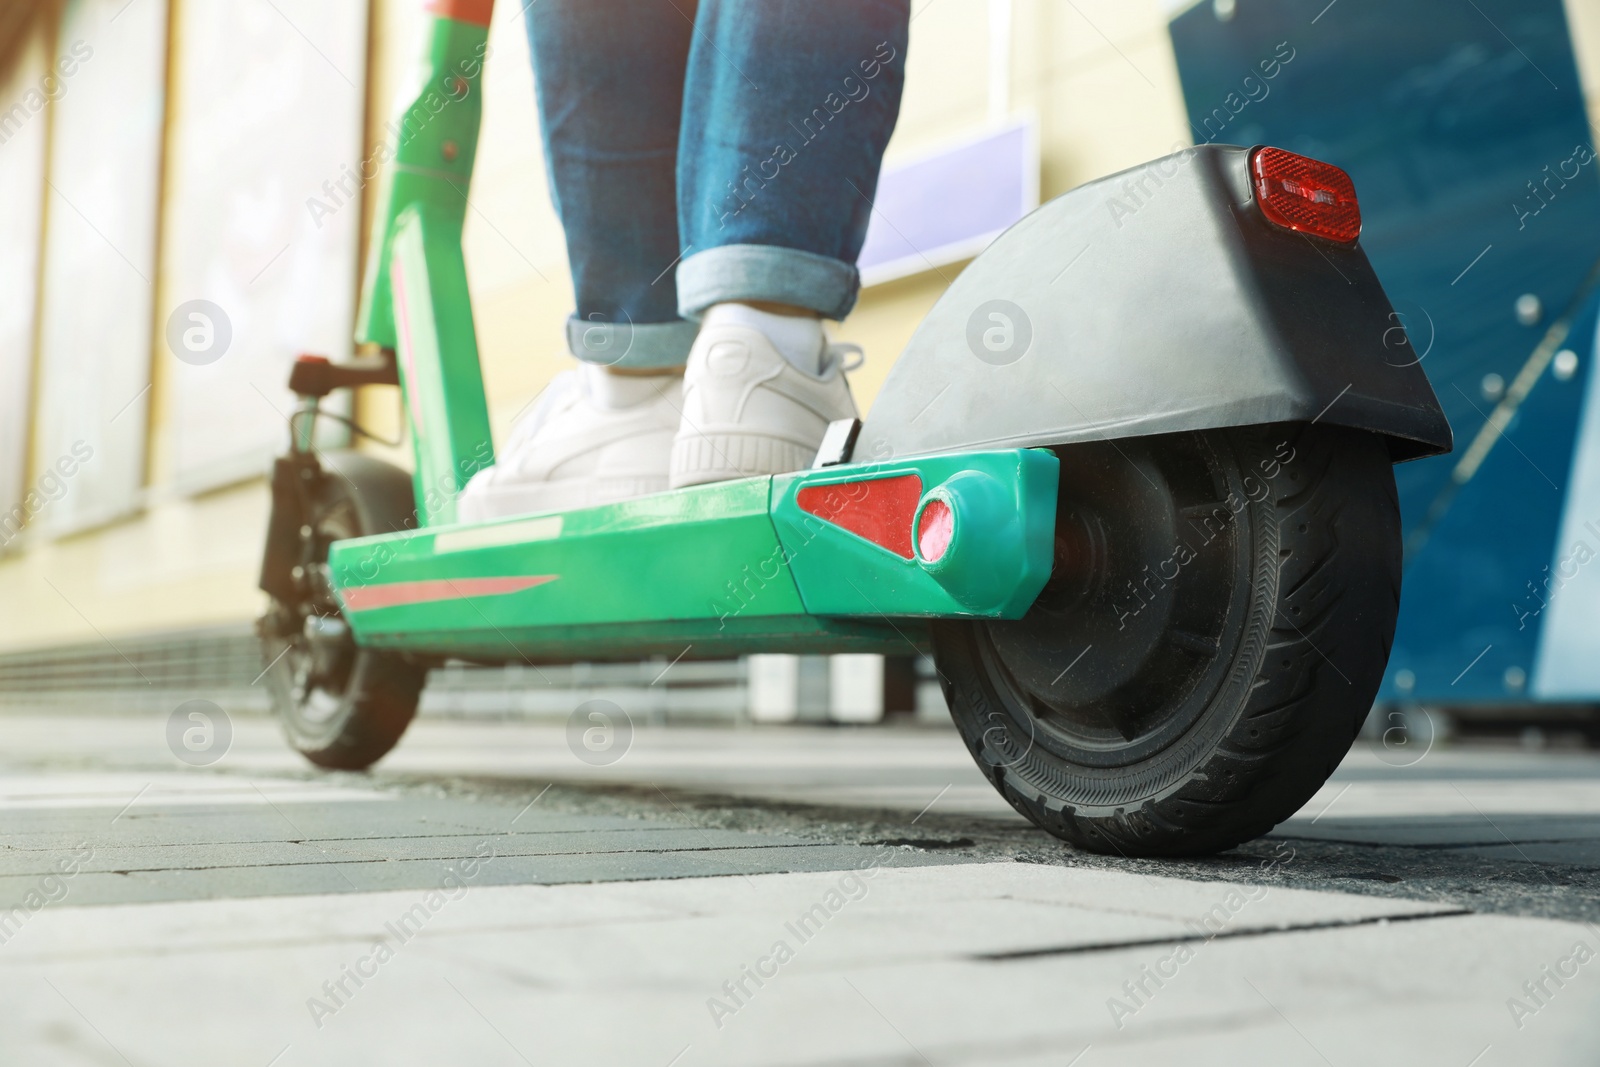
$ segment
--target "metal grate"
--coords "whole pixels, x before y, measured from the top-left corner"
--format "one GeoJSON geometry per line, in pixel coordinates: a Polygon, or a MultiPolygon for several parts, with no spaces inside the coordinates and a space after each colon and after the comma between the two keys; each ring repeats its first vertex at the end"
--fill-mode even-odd
{"type": "MultiPolygon", "coordinates": [[[[48,707],[137,712],[166,709],[197,696],[213,700],[230,711],[269,712],[268,695],[260,681],[264,665],[256,637],[247,623],[133,635],[0,654],[0,707],[48,707]]],[[[587,699],[612,700],[641,721],[742,721],[748,719],[749,691],[746,660],[677,661],[658,659],[640,662],[492,667],[453,663],[431,671],[418,711],[424,715],[456,717],[564,718],[587,699]]],[[[948,723],[930,662],[924,658],[917,665],[919,722],[948,723]]],[[[821,667],[826,691],[827,657],[808,657],[821,667]]],[[[824,705],[815,719],[829,719],[824,705]]]]}
{"type": "Polygon", "coordinates": [[[257,641],[247,626],[159,633],[0,654],[0,693],[44,693],[68,690],[111,690],[149,688],[169,690],[206,690],[250,687],[262,669],[257,641]]]}
{"type": "Polygon", "coordinates": [[[253,685],[263,669],[256,638],[247,623],[227,626],[133,635],[0,654],[0,707],[86,707],[98,711],[143,711],[168,708],[198,695],[214,700],[230,710],[266,712],[269,703],[264,688],[253,685]]]}

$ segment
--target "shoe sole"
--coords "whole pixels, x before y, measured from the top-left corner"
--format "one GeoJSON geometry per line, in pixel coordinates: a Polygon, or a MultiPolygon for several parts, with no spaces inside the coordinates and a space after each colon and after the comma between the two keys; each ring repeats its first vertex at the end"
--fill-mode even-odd
{"type": "Polygon", "coordinates": [[[681,437],[674,442],[671,460],[670,486],[675,488],[740,478],[786,473],[807,468],[815,456],[818,445],[804,446],[788,440],[756,434],[697,434],[681,437]]]}

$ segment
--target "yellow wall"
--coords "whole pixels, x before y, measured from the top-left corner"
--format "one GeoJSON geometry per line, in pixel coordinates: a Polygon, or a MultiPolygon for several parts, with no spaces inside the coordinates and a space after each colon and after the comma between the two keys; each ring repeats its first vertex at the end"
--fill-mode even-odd
{"type": "MultiPolygon", "coordinates": [[[[36,540],[0,559],[0,649],[156,629],[249,619],[261,608],[255,572],[266,511],[266,488],[258,481],[194,497],[179,496],[163,483],[158,453],[144,511],[131,520],[50,543],[36,540]]],[[[570,364],[563,350],[562,323],[572,304],[562,239],[545,187],[519,3],[501,2],[492,28],[483,135],[466,230],[466,249],[496,437],[552,375],[570,364]]],[[[1163,9],[1153,0],[1015,0],[1011,32],[1010,109],[1036,115],[1041,132],[1042,196],[1048,199],[1082,182],[1172,150],[1189,139],[1163,9]]],[[[989,113],[988,5],[977,0],[919,0],[913,24],[904,107],[889,159],[980,127],[989,113]]],[[[854,380],[865,408],[912,329],[962,266],[958,264],[869,289],[837,336],[864,345],[869,360],[854,380]]],[[[368,138],[372,148],[414,57],[419,20],[417,0],[372,0],[368,138]]],[[[1569,5],[1590,93],[1600,84],[1600,14],[1577,2],[1569,5]]],[[[387,433],[395,431],[398,402],[393,390],[369,390],[362,418],[387,433]]],[[[157,402],[151,439],[160,441],[163,406],[157,402]]]]}

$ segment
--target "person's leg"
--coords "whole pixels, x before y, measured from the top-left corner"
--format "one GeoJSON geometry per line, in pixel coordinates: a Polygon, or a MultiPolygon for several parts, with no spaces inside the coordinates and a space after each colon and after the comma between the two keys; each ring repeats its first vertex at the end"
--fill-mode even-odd
{"type": "Polygon", "coordinates": [[[568,346],[581,368],[561,375],[516,423],[492,466],[475,476],[460,496],[459,516],[468,521],[611,502],[668,488],[670,446],[681,422],[681,371],[698,327],[680,317],[671,265],[679,257],[675,176],[683,88],[696,0],[539,0],[526,6],[527,22],[550,191],[565,232],[577,307],[566,328],[568,346]]]}
{"type": "Polygon", "coordinates": [[[820,318],[842,319],[855,303],[860,284],[855,262],[865,236],[883,153],[899,112],[910,0],[769,0],[756,6],[732,0],[702,0],[688,74],[678,171],[679,220],[687,253],[677,272],[680,312],[704,320],[688,364],[682,424],[674,442],[670,483],[675,487],[748,475],[776,473],[809,465],[829,421],[857,415],[843,372],[842,350],[827,345],[820,318]]]}
{"type": "Polygon", "coordinates": [[[568,327],[569,347],[577,358],[617,369],[679,368],[686,358],[697,327],[680,317],[672,265],[680,255],[676,207],[676,172],[684,84],[697,0],[540,0],[527,6],[526,16],[550,191],[565,233],[577,307],[568,327]]]}
{"type": "Polygon", "coordinates": [[[860,283],[854,264],[864,238],[883,152],[897,119],[904,74],[910,0],[764,0],[759,5],[730,0],[702,0],[687,79],[678,169],[679,223],[688,253],[676,272],[681,312],[692,319],[720,301],[765,302],[808,309],[830,319],[842,319],[854,304],[860,283]]]}

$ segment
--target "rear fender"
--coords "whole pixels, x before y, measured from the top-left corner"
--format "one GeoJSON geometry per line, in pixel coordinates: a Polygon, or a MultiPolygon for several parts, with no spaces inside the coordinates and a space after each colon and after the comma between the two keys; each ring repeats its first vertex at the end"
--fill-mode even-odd
{"type": "Polygon", "coordinates": [[[1381,434],[1396,462],[1450,451],[1451,431],[1412,347],[1359,242],[1343,245],[1280,229],[1261,217],[1248,173],[1249,149],[1201,145],[1083,186],[1045,204],[998,238],[958,277],[922,323],[888,377],[864,424],[854,459],[870,462],[917,454],[1064,444],[1080,441],[1290,421],[1321,421],[1381,434]]]}

